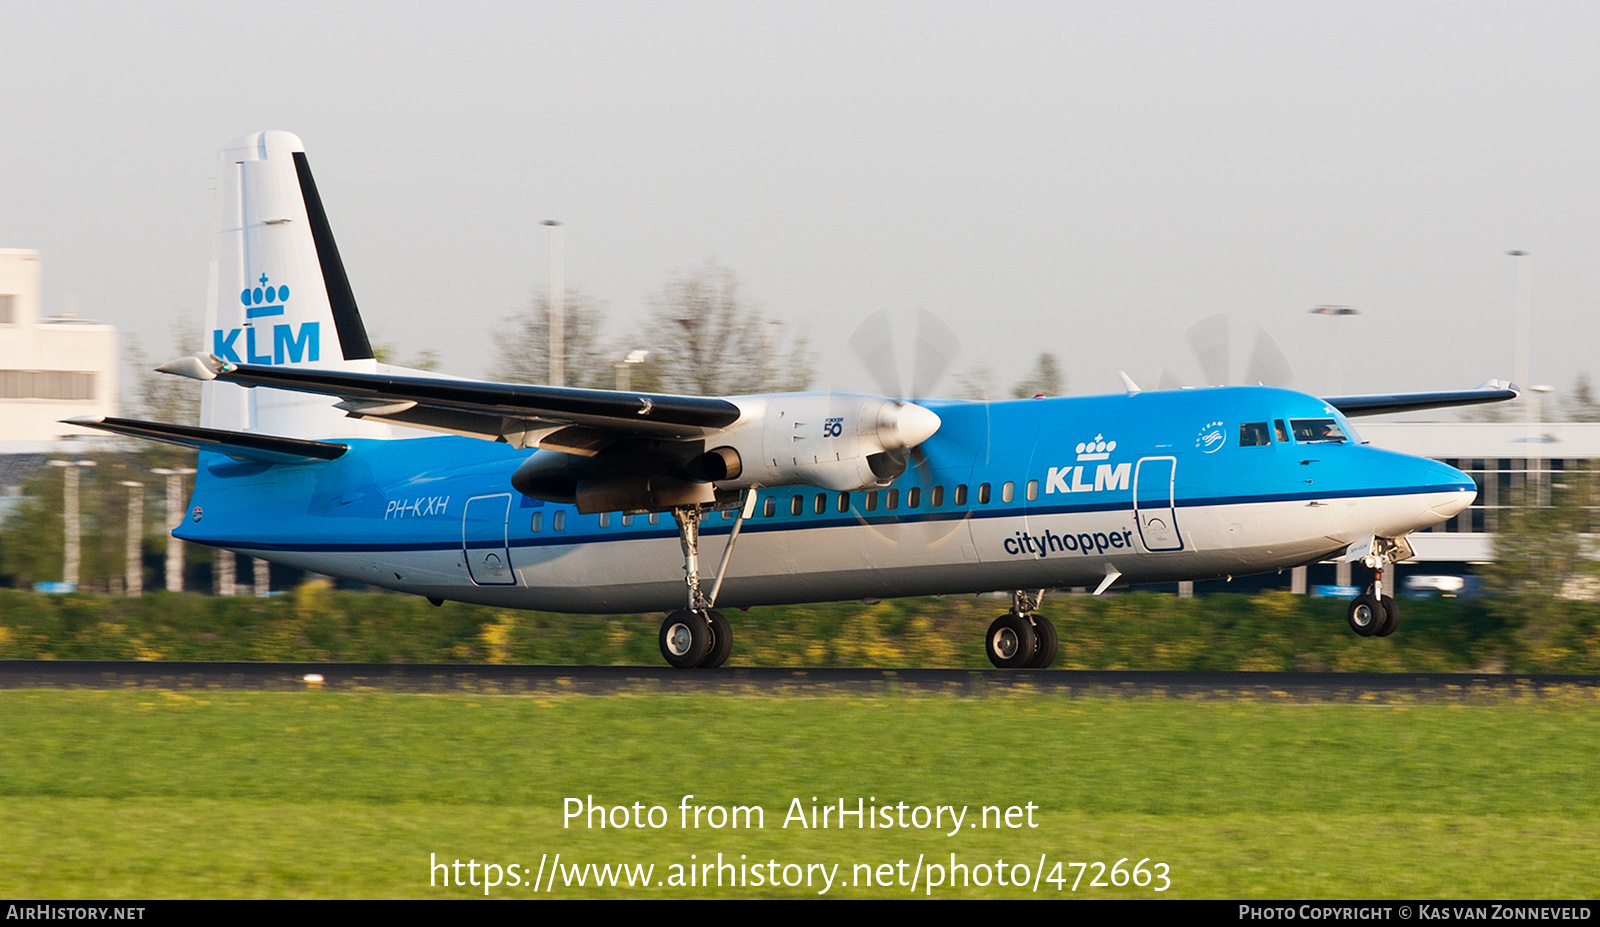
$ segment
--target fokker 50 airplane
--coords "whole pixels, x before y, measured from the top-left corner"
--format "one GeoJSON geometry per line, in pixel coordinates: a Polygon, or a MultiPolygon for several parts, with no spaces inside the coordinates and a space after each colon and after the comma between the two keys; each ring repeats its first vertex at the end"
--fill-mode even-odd
{"type": "Polygon", "coordinates": [[[660,631],[660,650],[673,667],[718,667],[731,653],[729,624],[713,607],[1011,590],[1014,607],[991,625],[984,643],[996,667],[1047,667],[1056,656],[1057,632],[1036,610],[1045,589],[1209,578],[1277,570],[1337,557],[1373,567],[1373,582],[1350,606],[1349,622],[1358,635],[1391,634],[1399,612],[1381,584],[1385,566],[1412,555],[1406,536],[1461,512],[1476,495],[1472,479],[1444,464],[1369,447],[1359,441],[1345,417],[1510,399],[1515,388],[1321,398],[1266,386],[1153,391],[1086,397],[972,403],[822,391],[716,398],[499,384],[386,367],[376,362],[299,138],[271,130],[234,141],[220,152],[218,229],[206,324],[209,351],[160,368],[204,381],[201,428],[109,418],[74,420],[77,424],[199,448],[199,471],[181,539],[430,598],[567,612],[669,611],[660,631]],[[723,538],[715,571],[702,572],[702,544],[723,538]]]}

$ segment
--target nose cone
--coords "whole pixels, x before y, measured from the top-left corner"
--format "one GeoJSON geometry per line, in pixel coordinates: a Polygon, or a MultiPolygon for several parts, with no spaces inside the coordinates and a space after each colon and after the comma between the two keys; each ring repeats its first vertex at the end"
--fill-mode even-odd
{"type": "Polygon", "coordinates": [[[942,423],[938,415],[921,406],[904,401],[884,405],[879,417],[878,435],[883,447],[888,450],[904,449],[917,446],[937,432],[942,423]]]}
{"type": "Polygon", "coordinates": [[[1429,461],[1429,475],[1431,482],[1439,487],[1439,495],[1429,508],[1441,521],[1449,518],[1468,508],[1475,499],[1477,494],[1476,483],[1466,474],[1445,464],[1429,461]]]}

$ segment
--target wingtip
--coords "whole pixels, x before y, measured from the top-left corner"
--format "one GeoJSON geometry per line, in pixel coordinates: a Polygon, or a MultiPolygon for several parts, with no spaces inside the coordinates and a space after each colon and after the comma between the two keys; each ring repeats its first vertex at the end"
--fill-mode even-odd
{"type": "Polygon", "coordinates": [[[155,368],[158,372],[205,381],[215,379],[223,365],[220,359],[212,355],[203,355],[197,354],[176,359],[163,364],[155,368]]]}

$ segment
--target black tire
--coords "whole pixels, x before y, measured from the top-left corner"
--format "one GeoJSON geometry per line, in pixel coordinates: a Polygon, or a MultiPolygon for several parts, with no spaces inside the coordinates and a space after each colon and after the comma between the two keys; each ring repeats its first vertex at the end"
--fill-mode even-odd
{"type": "Polygon", "coordinates": [[[701,668],[712,669],[722,666],[731,654],[732,642],[731,626],[723,615],[714,609],[704,613],[708,621],[711,635],[711,643],[704,658],[696,665],[701,668]]]}
{"type": "Polygon", "coordinates": [[[985,642],[986,652],[993,665],[999,668],[1020,668],[1029,666],[1035,651],[1035,637],[1032,625],[1028,620],[1012,613],[1008,613],[996,619],[989,627],[985,642]]]}
{"type": "Polygon", "coordinates": [[[688,668],[697,666],[705,657],[712,643],[709,622],[701,615],[679,609],[668,615],[661,627],[659,642],[662,655],[669,664],[677,668],[688,668]]]}
{"type": "Polygon", "coordinates": [[[1030,668],[1047,669],[1052,665],[1058,654],[1058,634],[1052,622],[1041,616],[1035,614],[1032,618],[1036,638],[1034,658],[1029,664],[1030,668]]]}
{"type": "Polygon", "coordinates": [[[1398,627],[1399,615],[1399,609],[1395,599],[1386,595],[1381,598],[1385,614],[1385,619],[1381,626],[1374,632],[1374,636],[1385,637],[1392,635],[1398,627]]]}
{"type": "Polygon", "coordinates": [[[1350,628],[1359,636],[1370,637],[1387,621],[1387,611],[1381,602],[1369,593],[1364,593],[1350,602],[1348,617],[1350,628]]]}

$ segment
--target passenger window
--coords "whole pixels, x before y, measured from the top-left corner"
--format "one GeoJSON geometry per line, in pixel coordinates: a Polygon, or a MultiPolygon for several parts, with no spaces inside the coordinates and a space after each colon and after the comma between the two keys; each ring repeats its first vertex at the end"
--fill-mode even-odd
{"type": "Polygon", "coordinates": [[[957,506],[964,506],[967,502],[967,486],[964,484],[959,484],[955,487],[954,498],[954,504],[957,506]]]}
{"type": "Polygon", "coordinates": [[[918,508],[920,504],[921,492],[920,487],[912,487],[907,491],[906,498],[908,508],[918,508]]]}
{"type": "Polygon", "coordinates": [[[979,504],[988,504],[990,501],[991,488],[989,483],[984,483],[979,485],[978,496],[978,500],[979,504]]]}
{"type": "Polygon", "coordinates": [[[838,499],[838,511],[841,513],[847,513],[849,510],[849,492],[840,492],[838,499]]]}
{"type": "Polygon", "coordinates": [[[601,512],[598,517],[598,524],[600,528],[608,528],[610,524],[610,512],[601,512]]]}
{"type": "Polygon", "coordinates": [[[652,525],[659,524],[660,516],[660,512],[653,512],[648,515],[648,523],[652,525]]]}
{"type": "Polygon", "coordinates": [[[769,496],[763,501],[763,517],[774,517],[776,509],[776,502],[775,497],[769,496]]]}
{"type": "Polygon", "coordinates": [[[938,507],[943,505],[944,490],[944,486],[934,486],[931,492],[930,506],[938,507]]]}
{"type": "Polygon", "coordinates": [[[542,512],[532,512],[530,528],[533,533],[540,533],[542,530],[542,512]]]}
{"type": "Polygon", "coordinates": [[[825,493],[820,493],[815,496],[813,508],[816,514],[824,514],[827,508],[827,498],[825,493]]]}
{"type": "Polygon", "coordinates": [[[1039,484],[1037,480],[1029,480],[1026,486],[1026,499],[1029,501],[1035,501],[1038,497],[1038,488],[1039,484]]]}
{"type": "Polygon", "coordinates": [[[631,526],[633,518],[633,514],[623,514],[621,517],[621,523],[623,527],[631,526]]]}
{"type": "Polygon", "coordinates": [[[1010,481],[1006,481],[1002,486],[1001,495],[1001,501],[1005,503],[1009,503],[1013,501],[1014,497],[1014,482],[1010,481]]]}
{"type": "Polygon", "coordinates": [[[795,516],[801,515],[803,510],[803,496],[797,494],[791,498],[791,514],[795,516]]]}
{"type": "Polygon", "coordinates": [[[892,511],[898,508],[899,493],[897,489],[891,488],[886,491],[885,496],[885,505],[886,509],[892,511]]]}
{"type": "Polygon", "coordinates": [[[1239,442],[1240,447],[1263,446],[1271,444],[1267,422],[1259,423],[1245,423],[1240,425],[1239,442]]]}
{"type": "Polygon", "coordinates": [[[871,491],[866,494],[865,501],[865,510],[869,512],[875,511],[877,507],[878,495],[878,491],[871,491]]]}
{"type": "Polygon", "coordinates": [[[558,509],[553,513],[552,522],[553,530],[558,531],[564,530],[565,524],[565,509],[558,509]]]}

